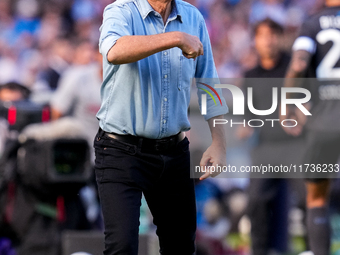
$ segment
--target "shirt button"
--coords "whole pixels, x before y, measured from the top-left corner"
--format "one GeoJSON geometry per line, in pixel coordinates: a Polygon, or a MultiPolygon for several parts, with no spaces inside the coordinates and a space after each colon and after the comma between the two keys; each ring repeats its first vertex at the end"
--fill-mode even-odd
{"type": "Polygon", "coordinates": [[[166,75],[164,75],[165,80],[168,76],[166,75]]]}
{"type": "Polygon", "coordinates": [[[165,57],[167,54],[167,52],[164,52],[165,57]]]}
{"type": "Polygon", "coordinates": [[[164,101],[167,101],[167,98],[164,98],[164,101]]]}
{"type": "Polygon", "coordinates": [[[166,120],[163,120],[164,125],[166,122],[166,120]]]}

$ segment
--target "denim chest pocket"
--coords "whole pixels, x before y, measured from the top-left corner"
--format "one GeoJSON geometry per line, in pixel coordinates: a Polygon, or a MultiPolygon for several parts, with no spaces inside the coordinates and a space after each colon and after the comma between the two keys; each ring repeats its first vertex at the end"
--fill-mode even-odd
{"type": "Polygon", "coordinates": [[[182,55],[180,55],[179,58],[179,62],[178,81],[178,90],[184,90],[190,88],[191,80],[193,77],[194,79],[194,71],[195,61],[192,59],[188,59],[182,55]]]}

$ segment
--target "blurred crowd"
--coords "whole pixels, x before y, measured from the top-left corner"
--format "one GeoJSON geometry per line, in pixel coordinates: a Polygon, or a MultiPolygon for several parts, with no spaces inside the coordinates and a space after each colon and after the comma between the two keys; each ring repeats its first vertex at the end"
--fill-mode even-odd
{"type": "MultiPolygon", "coordinates": [[[[60,75],[72,64],[81,65],[87,64],[93,61],[95,48],[92,46],[97,45],[102,13],[104,7],[111,2],[106,0],[100,1],[77,0],[75,1],[48,1],[26,0],[13,1],[7,0],[0,0],[0,66],[1,70],[0,77],[0,84],[12,81],[18,82],[26,86],[31,89],[34,95],[38,94],[48,96],[47,92],[52,92],[56,89],[60,75]],[[80,44],[85,41],[89,44],[80,44]]],[[[42,98],[40,96],[38,100],[48,100],[47,97],[42,98]]]]}
{"type": "Polygon", "coordinates": [[[191,3],[198,7],[206,19],[209,31],[216,64],[218,71],[220,77],[227,78],[241,77],[244,72],[254,66],[257,61],[257,56],[254,50],[252,28],[258,22],[266,18],[270,18],[285,28],[285,35],[282,43],[282,47],[289,51],[301,24],[305,18],[319,10],[323,5],[323,1],[315,0],[310,1],[300,0],[217,0],[192,0],[191,3]]]}
{"type": "MultiPolygon", "coordinates": [[[[75,0],[71,1],[61,0],[0,0],[0,84],[15,80],[30,88],[34,92],[39,93],[53,91],[57,85],[56,76],[60,75],[71,63],[83,64],[89,61],[83,53],[81,59],[75,56],[75,51],[80,41],[87,40],[94,45],[98,45],[99,29],[101,23],[103,9],[113,0],[75,0]]],[[[253,49],[251,27],[258,21],[268,17],[284,26],[286,36],[283,44],[288,50],[300,25],[305,17],[317,11],[322,5],[322,1],[318,0],[222,0],[189,0],[189,2],[197,7],[204,16],[209,30],[215,59],[220,77],[240,77],[244,71],[256,64],[256,55],[253,49]]]]}
{"type": "MultiPolygon", "coordinates": [[[[0,0],[0,84],[7,84],[0,92],[0,98],[11,100],[25,99],[26,92],[35,103],[51,106],[51,119],[56,120],[66,116],[76,117],[79,121],[79,126],[74,125],[74,120],[64,119],[61,126],[51,124],[42,129],[31,128],[27,133],[34,137],[41,136],[53,127],[55,132],[60,131],[62,126],[66,129],[72,129],[81,132],[81,126],[85,126],[90,132],[84,135],[91,146],[98,122],[94,117],[99,108],[100,72],[100,57],[98,51],[99,28],[101,24],[103,9],[113,0],[0,0]],[[5,95],[6,88],[13,92],[5,95]],[[76,87],[81,83],[83,88],[76,87]],[[12,82],[18,85],[8,84],[12,82]]],[[[204,16],[209,31],[216,65],[220,77],[227,78],[242,77],[245,72],[257,64],[258,58],[253,41],[253,26],[258,22],[268,17],[282,26],[284,35],[280,42],[283,50],[289,51],[302,23],[306,17],[318,11],[323,5],[323,0],[187,0],[196,6],[204,16]]],[[[198,210],[198,240],[202,241],[201,250],[214,250],[214,254],[226,254],[220,242],[230,232],[249,232],[247,221],[240,221],[247,203],[247,198],[242,189],[234,189],[226,194],[213,182],[207,181],[204,186],[197,185],[198,210]],[[216,243],[204,242],[211,237],[216,243]]],[[[98,218],[98,209],[95,204],[94,209],[85,205],[87,219],[94,224],[98,218]]],[[[90,185],[91,190],[84,190],[90,194],[84,196],[83,201],[94,195],[94,188],[90,185]]],[[[1,155],[1,139],[4,139],[0,121],[0,157],[1,155]]],[[[95,228],[102,228],[98,223],[95,228]]],[[[243,149],[240,154],[245,154],[243,149]]]]}

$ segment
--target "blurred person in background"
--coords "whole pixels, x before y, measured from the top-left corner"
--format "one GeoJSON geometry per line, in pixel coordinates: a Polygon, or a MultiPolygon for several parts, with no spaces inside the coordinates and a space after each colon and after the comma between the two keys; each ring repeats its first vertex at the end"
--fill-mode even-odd
{"type": "Polygon", "coordinates": [[[54,91],[58,88],[59,79],[72,62],[73,60],[73,54],[71,42],[66,38],[56,38],[51,45],[50,50],[51,48],[50,56],[48,60],[48,67],[44,71],[42,75],[43,80],[45,80],[49,89],[54,91]]]}
{"type": "Polygon", "coordinates": [[[57,89],[62,83],[64,87],[68,87],[64,84],[73,84],[76,79],[81,75],[88,66],[92,65],[95,59],[94,47],[90,40],[74,38],[70,39],[69,38],[59,37],[51,46],[51,51],[49,56],[47,59],[47,66],[40,72],[39,77],[33,86],[32,100],[39,103],[50,103],[57,89]]]}
{"type": "MultiPolygon", "coordinates": [[[[288,242],[288,183],[286,179],[277,178],[273,179],[251,178],[249,186],[249,200],[248,211],[251,223],[252,254],[257,255],[269,254],[273,250],[278,253],[282,254],[287,252],[288,242]]],[[[255,48],[258,54],[258,65],[244,74],[245,80],[243,88],[246,92],[248,87],[253,87],[253,100],[254,108],[262,110],[271,108],[272,102],[272,91],[273,87],[283,87],[283,81],[270,79],[265,78],[283,78],[289,65],[290,57],[280,49],[280,43],[283,33],[283,26],[268,18],[257,23],[254,28],[254,34],[255,48]],[[264,78],[260,80],[256,80],[252,82],[251,78],[264,78]]],[[[264,125],[258,132],[258,143],[252,151],[252,164],[256,166],[270,164],[274,166],[292,164],[292,162],[298,162],[300,155],[296,151],[302,150],[303,143],[285,133],[280,126],[276,125],[272,126],[264,125]]],[[[246,115],[246,120],[255,119],[279,119],[279,113],[277,109],[275,112],[267,116],[258,116],[254,115],[248,111],[246,115]]],[[[244,127],[240,126],[237,132],[239,138],[244,139],[252,135],[255,130],[248,126],[244,127]]]]}
{"type": "Polygon", "coordinates": [[[13,81],[18,81],[19,79],[18,74],[17,76],[18,68],[18,54],[15,50],[14,48],[7,44],[4,40],[0,39],[0,71],[1,69],[0,76],[0,83],[5,83],[15,80],[13,81]]]}
{"type": "MultiPolygon", "coordinates": [[[[4,102],[9,102],[7,101],[13,102],[25,100],[28,100],[31,91],[24,86],[18,83],[14,82],[10,82],[3,85],[0,85],[0,104],[4,102]]],[[[5,119],[0,116],[0,158],[5,148],[5,144],[8,137],[8,126],[7,119],[5,119]]]]}
{"type": "MultiPolygon", "coordinates": [[[[73,64],[65,71],[61,77],[57,88],[53,94],[50,102],[52,122],[41,124],[34,124],[27,127],[22,133],[29,137],[39,139],[47,139],[69,137],[83,138],[87,140],[91,153],[92,164],[94,164],[94,155],[92,145],[94,136],[98,130],[98,122],[95,116],[99,109],[101,104],[100,93],[100,88],[102,80],[102,56],[89,41],[82,41],[75,49],[73,64]]],[[[86,207],[88,220],[92,223],[95,224],[99,216],[99,212],[98,201],[96,201],[95,190],[93,186],[89,185],[80,192],[86,207]]]]}
{"type": "Polygon", "coordinates": [[[230,228],[230,224],[228,220],[223,213],[223,209],[221,204],[219,200],[212,198],[205,203],[204,208],[204,215],[206,222],[197,233],[197,243],[199,243],[199,247],[206,247],[210,254],[216,254],[214,255],[224,254],[227,252],[227,248],[225,248],[225,239],[227,235],[230,228]]]}
{"type": "Polygon", "coordinates": [[[9,101],[15,101],[28,100],[29,97],[31,92],[30,91],[29,89],[22,85],[18,83],[14,82],[10,82],[3,85],[0,85],[0,101],[4,101],[2,102],[9,101]]]}
{"type": "Polygon", "coordinates": [[[46,50],[47,58],[46,62],[46,67],[40,72],[39,77],[33,86],[33,93],[34,97],[33,99],[35,102],[48,103],[51,98],[53,94],[56,90],[60,81],[60,79],[63,75],[65,71],[69,69],[70,65],[73,61],[74,51],[75,46],[72,45],[70,39],[63,37],[59,37],[54,40],[51,44],[50,50],[46,50]]]}
{"type": "Polygon", "coordinates": [[[64,116],[72,116],[76,120],[80,121],[90,145],[92,145],[94,135],[96,134],[98,127],[97,120],[95,116],[99,109],[101,104],[100,93],[100,89],[102,78],[102,56],[97,52],[95,47],[88,41],[83,41],[76,47],[75,51],[73,65],[68,68],[62,76],[57,89],[51,100],[52,120],[56,120],[64,116]]]}
{"type": "MultiPolygon", "coordinates": [[[[313,115],[308,118],[296,107],[286,107],[287,115],[280,118],[289,118],[296,119],[299,124],[293,128],[284,128],[289,135],[298,136],[306,129],[306,145],[307,149],[304,156],[303,163],[318,166],[326,166],[326,172],[334,172],[333,168],[339,170],[339,166],[334,164],[338,163],[340,152],[340,104],[339,83],[340,73],[339,68],[340,52],[338,46],[340,43],[340,28],[339,24],[340,0],[325,0],[325,9],[307,19],[303,24],[299,35],[292,48],[293,54],[289,68],[287,72],[285,86],[288,87],[301,87],[300,79],[295,78],[314,77],[318,78],[318,83],[313,83],[309,89],[313,92],[311,114],[313,115]]],[[[331,181],[324,175],[308,175],[306,181],[306,187],[307,197],[306,201],[307,211],[307,220],[306,220],[308,235],[308,239],[311,251],[307,254],[322,255],[326,255],[330,254],[331,241],[331,229],[329,215],[329,198],[331,181]]],[[[305,106],[309,109],[308,105],[305,106]]]]}

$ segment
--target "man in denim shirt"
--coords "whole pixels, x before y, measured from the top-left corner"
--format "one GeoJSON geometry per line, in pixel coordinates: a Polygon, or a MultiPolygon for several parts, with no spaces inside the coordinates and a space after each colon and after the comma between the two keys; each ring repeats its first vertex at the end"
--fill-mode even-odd
{"type": "MultiPolygon", "coordinates": [[[[99,46],[104,59],[104,79],[101,90],[102,104],[97,116],[100,122],[100,129],[95,139],[96,161],[96,176],[103,212],[105,228],[105,255],[122,254],[138,255],[138,237],[139,215],[142,193],[144,194],[154,219],[160,243],[160,254],[190,255],[195,252],[196,211],[194,189],[194,180],[190,178],[190,163],[189,142],[184,132],[189,130],[188,110],[190,98],[190,79],[195,78],[217,78],[209,37],[203,17],[195,7],[183,1],[177,0],[118,0],[105,8],[99,46]]],[[[215,105],[212,98],[207,98],[207,114],[203,116],[208,121],[212,136],[212,144],[203,155],[200,165],[225,165],[226,151],[225,136],[222,125],[213,126],[213,119],[222,117],[228,110],[223,97],[220,104],[215,105]]],[[[208,171],[200,179],[204,179],[212,175],[208,171]]],[[[198,90],[199,98],[202,92],[198,90]]]]}

